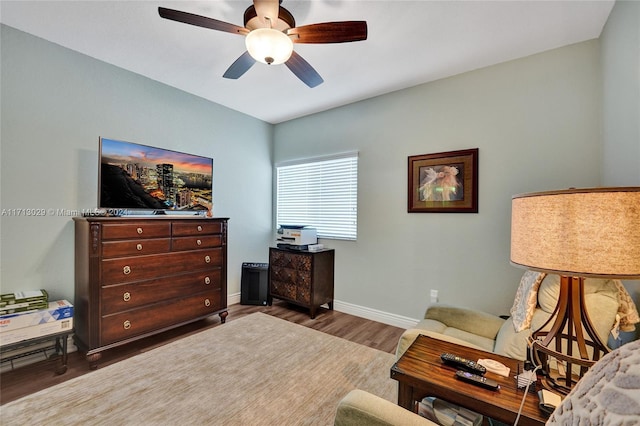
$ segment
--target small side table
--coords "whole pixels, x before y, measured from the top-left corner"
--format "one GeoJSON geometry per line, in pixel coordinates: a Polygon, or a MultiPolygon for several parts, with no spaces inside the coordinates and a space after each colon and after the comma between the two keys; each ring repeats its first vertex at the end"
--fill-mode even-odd
{"type": "Polygon", "coordinates": [[[329,310],[333,310],[334,292],[334,267],[335,251],[331,249],[325,249],[314,252],[303,250],[293,250],[271,247],[269,251],[269,270],[267,304],[271,306],[274,297],[309,309],[311,319],[315,318],[316,312],[321,305],[328,304],[329,310]]]}
{"type": "MultiPolygon", "coordinates": [[[[426,395],[443,399],[504,423],[513,424],[517,416],[525,390],[518,389],[514,377],[517,372],[523,370],[523,362],[513,359],[483,351],[458,345],[420,334],[409,348],[391,368],[391,378],[399,381],[398,394],[398,405],[415,412],[415,403],[422,400],[426,395]],[[444,352],[452,353],[471,360],[483,359],[487,358],[497,360],[511,369],[510,377],[504,377],[487,371],[487,377],[498,381],[501,387],[499,391],[489,390],[455,379],[456,368],[443,364],[439,356],[444,352]]],[[[531,393],[525,400],[519,422],[520,426],[544,426],[547,417],[538,406],[539,398],[531,393]]]]}
{"type": "Polygon", "coordinates": [[[47,350],[53,350],[56,352],[48,357],[52,359],[57,357],[61,358],[61,362],[55,371],[57,375],[64,374],[67,370],[68,353],[67,346],[68,337],[75,331],[71,329],[65,331],[38,337],[0,346],[0,360],[2,363],[7,362],[11,362],[13,367],[13,361],[17,359],[41,352],[46,353],[47,350]],[[52,344],[45,346],[40,344],[50,342],[52,344]]]}

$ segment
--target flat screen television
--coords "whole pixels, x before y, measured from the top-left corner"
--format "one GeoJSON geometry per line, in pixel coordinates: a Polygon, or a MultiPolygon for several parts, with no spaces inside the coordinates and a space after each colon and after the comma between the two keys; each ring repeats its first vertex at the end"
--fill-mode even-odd
{"type": "Polygon", "coordinates": [[[99,137],[99,178],[98,207],[117,214],[126,214],[131,211],[151,211],[156,213],[168,211],[185,212],[211,212],[213,208],[213,159],[205,157],[144,145],[99,137]]]}

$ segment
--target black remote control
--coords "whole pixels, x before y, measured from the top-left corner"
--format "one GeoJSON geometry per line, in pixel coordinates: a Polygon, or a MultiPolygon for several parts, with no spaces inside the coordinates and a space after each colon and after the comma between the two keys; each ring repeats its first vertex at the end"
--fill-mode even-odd
{"type": "Polygon", "coordinates": [[[487,371],[485,367],[475,362],[461,357],[450,353],[442,353],[441,356],[441,360],[445,363],[479,375],[484,375],[487,371]]]}
{"type": "Polygon", "coordinates": [[[468,382],[488,389],[495,390],[499,390],[500,386],[497,381],[475,374],[465,371],[459,370],[455,373],[457,378],[468,382]]]}

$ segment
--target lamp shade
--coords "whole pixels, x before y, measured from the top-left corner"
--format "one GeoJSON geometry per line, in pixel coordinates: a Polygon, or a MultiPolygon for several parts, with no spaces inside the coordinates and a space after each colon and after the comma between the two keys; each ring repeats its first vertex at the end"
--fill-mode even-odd
{"type": "Polygon", "coordinates": [[[564,190],[516,195],[512,199],[511,250],[511,264],[529,269],[569,276],[627,279],[640,279],[640,187],[619,187],[615,188],[596,188],[564,190]]]}
{"type": "Polygon", "coordinates": [[[248,52],[255,60],[267,64],[281,64],[287,61],[290,57],[293,50],[293,42],[287,35],[280,31],[268,28],[260,28],[251,31],[246,37],[245,41],[248,52]]]}

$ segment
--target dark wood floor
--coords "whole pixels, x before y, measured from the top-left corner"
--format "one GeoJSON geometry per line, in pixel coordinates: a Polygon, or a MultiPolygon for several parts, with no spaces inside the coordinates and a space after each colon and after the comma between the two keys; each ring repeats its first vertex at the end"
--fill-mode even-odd
{"type": "MultiPolygon", "coordinates": [[[[230,305],[227,321],[232,321],[255,312],[261,312],[329,334],[390,353],[394,353],[399,338],[404,330],[399,328],[339,312],[321,309],[314,320],[310,318],[307,310],[275,300],[272,306],[230,305]]],[[[68,371],[61,375],[55,375],[56,360],[46,360],[0,374],[0,405],[89,372],[88,363],[80,353],[74,352],[69,354],[68,371]]],[[[114,363],[188,335],[213,327],[222,326],[218,315],[207,319],[117,348],[103,352],[98,368],[114,363]]]]}

